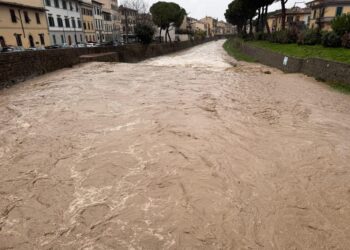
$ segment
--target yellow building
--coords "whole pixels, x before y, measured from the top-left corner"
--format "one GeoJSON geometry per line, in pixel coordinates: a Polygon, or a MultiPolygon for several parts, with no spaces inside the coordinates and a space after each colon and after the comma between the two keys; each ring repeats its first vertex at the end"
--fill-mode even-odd
{"type": "Polygon", "coordinates": [[[91,3],[80,1],[81,11],[83,23],[84,33],[86,42],[96,42],[96,31],[94,25],[93,11],[93,7],[92,3],[91,3]]]}
{"type": "Polygon", "coordinates": [[[200,21],[206,24],[207,32],[207,36],[212,37],[217,33],[217,26],[218,20],[214,18],[207,16],[206,17],[201,19],[200,21]]]}
{"type": "MultiPolygon", "coordinates": [[[[300,29],[308,27],[309,25],[311,13],[311,9],[307,8],[303,8],[296,7],[289,9],[286,10],[286,29],[290,29],[291,28],[296,27],[300,29]]],[[[282,28],[282,10],[278,10],[273,12],[269,13],[268,18],[268,25],[270,29],[272,32],[281,30],[282,28]]]]}
{"type": "Polygon", "coordinates": [[[319,28],[323,30],[330,31],[331,29],[331,23],[334,18],[343,14],[350,13],[350,0],[316,0],[308,3],[307,2],[307,6],[312,10],[311,16],[311,20],[309,26],[311,28],[319,28]]]}
{"type": "Polygon", "coordinates": [[[49,38],[48,27],[44,8],[41,0],[5,0],[7,1],[0,0],[0,44],[2,47],[11,45],[11,46],[28,48],[33,47],[40,47],[50,45],[49,38]]]}

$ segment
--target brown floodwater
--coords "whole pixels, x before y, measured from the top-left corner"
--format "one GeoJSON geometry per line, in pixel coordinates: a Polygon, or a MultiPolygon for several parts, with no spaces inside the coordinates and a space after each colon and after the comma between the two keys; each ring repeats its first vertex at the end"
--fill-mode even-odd
{"type": "Polygon", "coordinates": [[[90,63],[58,71],[32,79],[0,92],[0,249],[316,249],[350,249],[350,96],[334,91],[326,85],[299,74],[287,74],[258,64],[238,63],[226,56],[222,48],[223,40],[205,44],[180,53],[156,58],[136,64],[110,63],[90,63]]]}

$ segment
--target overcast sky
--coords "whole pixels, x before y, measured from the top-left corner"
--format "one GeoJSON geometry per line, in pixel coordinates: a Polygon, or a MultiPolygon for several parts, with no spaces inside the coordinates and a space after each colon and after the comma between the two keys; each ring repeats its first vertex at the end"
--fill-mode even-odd
{"type": "MultiPolygon", "coordinates": [[[[224,15],[228,5],[232,0],[161,0],[163,1],[172,2],[176,2],[181,6],[186,9],[190,16],[199,19],[207,15],[217,18],[221,20],[225,20],[224,15]]],[[[296,2],[305,2],[301,0],[289,0],[287,6],[292,8],[296,2]]],[[[276,3],[271,5],[269,9],[270,10],[280,9],[280,3],[276,3]]],[[[144,0],[151,5],[160,0],[144,0]]],[[[301,7],[305,6],[301,3],[296,4],[301,7]]],[[[310,0],[306,0],[307,3],[310,0]]]]}

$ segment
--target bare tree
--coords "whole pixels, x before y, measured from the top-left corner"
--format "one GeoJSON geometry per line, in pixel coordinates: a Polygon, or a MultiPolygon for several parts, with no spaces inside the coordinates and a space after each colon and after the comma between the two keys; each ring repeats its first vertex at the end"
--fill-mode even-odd
{"type": "Polygon", "coordinates": [[[149,5],[143,0],[123,0],[122,5],[125,7],[136,10],[139,14],[143,14],[148,13],[149,9],[149,5]]]}

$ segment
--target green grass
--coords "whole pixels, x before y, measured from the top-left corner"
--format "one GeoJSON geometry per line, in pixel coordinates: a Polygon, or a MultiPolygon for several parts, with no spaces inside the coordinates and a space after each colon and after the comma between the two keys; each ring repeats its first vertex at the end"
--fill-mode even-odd
{"type": "Polygon", "coordinates": [[[341,83],[327,83],[330,87],[337,91],[341,92],[345,94],[350,94],[350,85],[348,85],[341,83]]]}
{"type": "Polygon", "coordinates": [[[292,56],[302,58],[317,58],[329,60],[339,62],[350,64],[350,49],[340,48],[326,48],[320,45],[311,46],[294,44],[283,44],[273,43],[266,41],[249,41],[247,43],[253,46],[269,49],[276,52],[281,53],[288,56],[292,56]]]}
{"type": "Polygon", "coordinates": [[[239,51],[239,50],[235,45],[235,41],[232,39],[228,39],[224,44],[223,46],[227,53],[231,56],[235,58],[236,60],[240,61],[255,62],[256,60],[254,58],[247,55],[239,51]]]}

